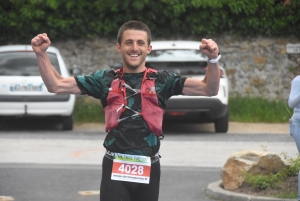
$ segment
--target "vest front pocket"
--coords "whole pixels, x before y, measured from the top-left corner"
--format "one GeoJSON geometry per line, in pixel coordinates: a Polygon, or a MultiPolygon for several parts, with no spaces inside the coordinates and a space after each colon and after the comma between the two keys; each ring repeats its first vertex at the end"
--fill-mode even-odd
{"type": "Polygon", "coordinates": [[[122,106],[123,106],[124,101],[122,97],[122,91],[110,91],[108,95],[107,101],[107,105],[104,109],[106,126],[105,130],[108,132],[114,128],[118,125],[118,120],[123,110],[122,106]]]}

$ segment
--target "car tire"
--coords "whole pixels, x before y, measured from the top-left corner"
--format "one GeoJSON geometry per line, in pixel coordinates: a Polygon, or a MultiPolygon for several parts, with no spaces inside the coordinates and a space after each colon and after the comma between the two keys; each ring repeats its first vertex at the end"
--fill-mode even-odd
{"type": "Polygon", "coordinates": [[[216,120],[215,120],[214,124],[215,128],[215,132],[218,133],[227,133],[228,129],[229,121],[229,115],[228,110],[225,115],[222,117],[216,120]]]}
{"type": "Polygon", "coordinates": [[[67,116],[62,118],[62,129],[65,130],[72,130],[73,128],[73,115],[69,116],[67,116]]]}

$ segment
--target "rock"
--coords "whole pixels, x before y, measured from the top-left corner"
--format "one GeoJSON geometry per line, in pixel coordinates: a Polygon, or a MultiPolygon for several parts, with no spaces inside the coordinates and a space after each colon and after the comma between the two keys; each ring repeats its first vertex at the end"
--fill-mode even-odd
{"type": "Polygon", "coordinates": [[[224,189],[236,189],[241,186],[245,179],[245,173],[258,174],[262,174],[267,175],[271,173],[276,173],[288,165],[276,154],[264,151],[250,150],[241,150],[243,151],[236,152],[231,155],[223,167],[221,174],[224,189]]]}

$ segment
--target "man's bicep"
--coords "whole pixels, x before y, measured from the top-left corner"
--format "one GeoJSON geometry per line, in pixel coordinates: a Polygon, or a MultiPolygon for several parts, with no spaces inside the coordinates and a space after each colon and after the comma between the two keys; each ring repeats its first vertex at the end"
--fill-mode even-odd
{"type": "Polygon", "coordinates": [[[193,78],[187,78],[184,83],[182,94],[183,92],[183,95],[192,95],[190,96],[199,95],[206,95],[206,86],[203,80],[201,80],[193,78]]]}
{"type": "Polygon", "coordinates": [[[74,77],[66,77],[68,78],[64,78],[61,80],[60,89],[59,88],[58,93],[62,93],[77,94],[81,94],[81,91],[74,77]]]}

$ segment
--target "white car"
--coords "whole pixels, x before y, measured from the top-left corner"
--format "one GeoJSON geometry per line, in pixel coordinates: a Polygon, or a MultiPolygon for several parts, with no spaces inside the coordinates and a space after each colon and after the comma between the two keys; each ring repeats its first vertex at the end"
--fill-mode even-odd
{"type": "MultiPolygon", "coordinates": [[[[221,75],[219,91],[217,95],[212,97],[200,96],[186,96],[180,95],[171,97],[168,101],[166,111],[165,109],[164,121],[170,121],[175,122],[176,120],[182,122],[189,122],[193,123],[197,122],[202,123],[214,123],[215,128],[215,132],[222,133],[226,133],[228,130],[229,117],[228,108],[229,82],[224,69],[220,64],[221,75]]],[[[157,69],[163,69],[174,72],[186,77],[193,78],[203,79],[206,73],[207,62],[208,58],[199,51],[199,46],[202,42],[194,41],[151,41],[152,51],[146,58],[146,67],[157,69]]]]}
{"type": "MultiPolygon", "coordinates": [[[[62,125],[62,130],[73,130],[73,112],[75,101],[75,95],[49,93],[43,82],[39,72],[36,56],[30,45],[9,45],[5,46],[0,46],[0,119],[19,117],[51,117],[59,121],[62,125]]],[[[49,47],[47,51],[50,60],[53,66],[62,76],[67,77],[69,76],[69,72],[63,59],[58,49],[54,47],[49,47]]]]}

